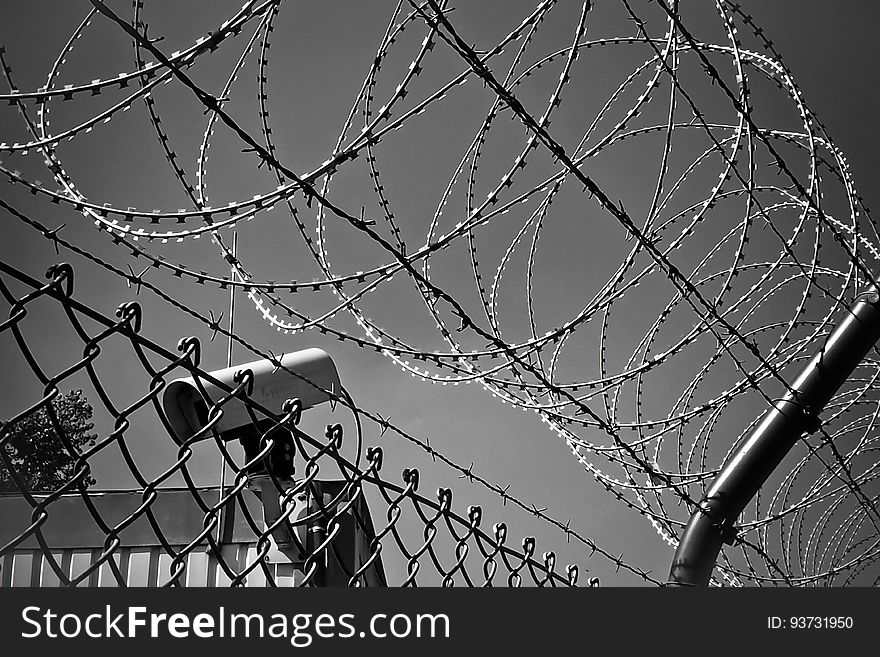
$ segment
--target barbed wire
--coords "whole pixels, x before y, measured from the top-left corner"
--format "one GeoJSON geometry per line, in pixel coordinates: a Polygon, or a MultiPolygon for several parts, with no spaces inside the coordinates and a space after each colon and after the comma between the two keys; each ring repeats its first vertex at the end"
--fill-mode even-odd
{"type": "MultiPolygon", "coordinates": [[[[134,0],[131,22],[99,0],[93,4],[61,52],[40,89],[19,91],[6,53],[0,50],[0,64],[11,90],[0,99],[18,107],[30,136],[26,141],[0,144],[0,154],[43,157],[58,191],[3,163],[0,170],[11,183],[82,214],[145,271],[121,270],[4,203],[4,208],[58,245],[72,249],[225,334],[219,320],[191,310],[145,276],[152,269],[195,284],[242,290],[267,324],[287,334],[315,330],[390,359],[407,374],[438,385],[477,384],[498,401],[537,415],[606,491],[648,520],[671,546],[713,478],[776,398],[791,390],[790,377],[823,342],[851,300],[875,282],[880,237],[845,162],[761,27],[739,4],[726,0],[711,2],[712,20],[675,2],[561,3],[545,0],[509,21],[516,26],[498,39],[476,44],[464,37],[467,11],[436,0],[395,2],[327,159],[309,170],[293,171],[272,114],[271,49],[282,2],[248,2],[205,36],[169,56],[150,29],[145,2],[134,0]],[[88,198],[57,151],[131,109],[140,100],[165,157],[191,208],[146,210],[88,198]],[[393,159],[412,154],[396,142],[406,134],[417,150],[425,114],[441,115],[457,95],[469,93],[474,129],[428,209],[411,210],[393,159]],[[269,279],[260,258],[232,252],[222,230],[256,231],[272,209],[286,212],[286,230],[300,242],[318,275],[269,279]],[[134,49],[134,71],[85,83],[62,84],[61,64],[99,19],[116,27],[134,49]],[[272,181],[250,198],[208,204],[209,153],[220,125],[237,141],[247,162],[267,171],[272,181]],[[172,83],[204,110],[207,119],[195,160],[194,185],[155,94],[172,83]],[[214,240],[227,273],[208,272],[160,253],[162,244],[193,241],[205,234],[214,240]],[[123,96],[68,128],[52,129],[49,107],[115,93],[123,96]],[[215,94],[190,74],[238,39],[247,40],[215,94]],[[255,66],[257,117],[252,124],[240,118],[236,86],[248,66],[255,66]],[[369,314],[375,299],[398,298],[402,284],[417,295],[407,301],[407,322],[369,314]],[[605,166],[617,171],[632,153],[640,154],[622,182],[602,173],[605,166]],[[356,196],[343,182],[364,174],[372,195],[356,196]],[[593,58],[612,72],[606,90],[591,70],[593,58]],[[766,126],[764,106],[788,111],[788,119],[766,126]],[[366,267],[352,268],[351,244],[371,257],[366,267]],[[448,56],[464,68],[449,72],[448,56]]],[[[815,434],[801,439],[796,463],[765,487],[739,521],[735,541],[717,567],[718,584],[825,584],[873,581],[878,541],[875,441],[877,354],[873,352],[831,402],[815,434]]],[[[358,412],[509,502],[507,488],[481,477],[372,411],[358,412]]],[[[597,545],[525,501],[516,504],[596,551],[597,545]]],[[[599,553],[651,582],[651,575],[600,548],[599,553]]],[[[253,352],[274,360],[272,353],[243,341],[253,352]]]]}

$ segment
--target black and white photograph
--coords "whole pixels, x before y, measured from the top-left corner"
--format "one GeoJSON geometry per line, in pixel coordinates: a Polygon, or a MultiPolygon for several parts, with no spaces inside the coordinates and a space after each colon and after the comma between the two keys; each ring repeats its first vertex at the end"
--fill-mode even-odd
{"type": "Polygon", "coordinates": [[[880,586],[880,235],[873,211],[879,199],[877,40],[880,6],[866,0],[180,0],[2,0],[0,18],[0,583],[8,636],[27,641],[246,640],[287,647],[447,650],[481,624],[506,649],[603,631],[603,621],[551,620],[590,616],[592,604],[675,634],[714,603],[747,637],[844,642],[872,625],[865,590],[880,586]],[[384,603],[354,589],[399,589],[384,603]],[[459,589],[555,589],[485,594],[459,589]],[[287,598],[296,609],[265,607],[287,598]]]}

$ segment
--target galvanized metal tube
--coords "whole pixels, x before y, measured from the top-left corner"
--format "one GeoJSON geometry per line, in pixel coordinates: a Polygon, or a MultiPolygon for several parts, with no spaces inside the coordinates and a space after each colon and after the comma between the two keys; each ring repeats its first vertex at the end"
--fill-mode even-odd
{"type": "Polygon", "coordinates": [[[687,524],[672,562],[668,584],[682,586],[707,586],[723,543],[730,541],[736,520],[745,507],[803,434],[816,428],[820,412],[880,338],[880,294],[873,288],[856,300],[846,315],[792,385],[790,391],[768,411],[743,445],[721,471],[687,524]]]}

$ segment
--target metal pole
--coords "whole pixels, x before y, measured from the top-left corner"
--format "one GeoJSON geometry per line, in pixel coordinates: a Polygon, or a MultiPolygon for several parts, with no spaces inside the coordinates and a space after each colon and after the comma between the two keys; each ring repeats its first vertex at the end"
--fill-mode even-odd
{"type": "MultiPolygon", "coordinates": [[[[227,343],[226,368],[232,367],[232,363],[234,343],[232,336],[234,332],[235,286],[230,284],[228,305],[229,321],[229,335],[227,343]]],[[[225,506],[221,506],[218,511],[218,543],[222,543],[229,534],[227,526],[230,514],[225,513],[225,506]]],[[[220,479],[218,499],[222,500],[225,494],[227,467],[223,454],[220,454],[220,479]]],[[[234,261],[237,257],[237,249],[238,233],[234,228],[232,235],[231,255],[234,261]]],[[[231,266],[230,272],[232,281],[236,279],[236,273],[234,265],[230,262],[231,266]]]]}
{"type": "MultiPolygon", "coordinates": [[[[309,554],[314,554],[316,548],[326,540],[328,524],[327,509],[322,487],[318,481],[308,487],[310,496],[308,514],[321,513],[307,525],[307,545],[309,554]],[[320,504],[316,498],[321,495],[320,504]]],[[[311,580],[311,586],[324,588],[327,584],[327,569],[331,547],[327,546],[323,551],[323,555],[316,559],[316,568],[311,580]]]]}
{"type": "Polygon", "coordinates": [[[768,411],[743,445],[721,471],[687,524],[672,562],[668,584],[680,586],[707,586],[723,543],[732,543],[735,522],[744,508],[802,435],[818,429],[820,412],[880,338],[880,295],[874,287],[857,298],[846,315],[792,385],[791,390],[768,411]]]}

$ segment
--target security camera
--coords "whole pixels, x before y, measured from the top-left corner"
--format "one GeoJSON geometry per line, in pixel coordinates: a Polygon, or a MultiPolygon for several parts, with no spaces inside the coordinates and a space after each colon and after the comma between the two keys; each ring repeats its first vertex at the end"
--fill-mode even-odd
{"type": "Polygon", "coordinates": [[[237,385],[235,378],[238,373],[248,370],[252,373],[253,386],[248,398],[277,415],[283,414],[282,406],[287,399],[298,399],[303,410],[325,402],[342,391],[337,370],[330,356],[321,349],[312,348],[285,355],[278,361],[261,360],[210,372],[211,379],[189,377],[173,381],[167,386],[163,396],[163,408],[179,445],[196,438],[201,441],[214,435],[204,429],[209,426],[225,441],[236,439],[240,441],[249,465],[246,471],[249,475],[273,474],[280,479],[292,479],[294,442],[289,431],[277,428],[267,434],[275,425],[274,421],[247,407],[246,402],[238,397],[229,398],[229,390],[237,385]],[[261,439],[271,435],[273,446],[267,460],[261,457],[261,439]],[[221,413],[210,413],[215,404],[221,413]],[[214,380],[227,387],[215,385],[214,380]]]}
{"type": "MultiPolygon", "coordinates": [[[[206,379],[199,379],[199,386],[192,376],[176,380],[166,387],[163,396],[163,407],[176,439],[181,444],[191,439],[208,424],[210,407],[228,394],[228,389],[236,387],[235,374],[249,369],[253,376],[253,389],[248,398],[274,413],[282,415],[282,404],[289,399],[299,399],[304,410],[329,400],[341,391],[339,376],[333,361],[324,350],[311,348],[284,355],[279,361],[260,360],[210,372],[210,377],[225,385],[227,390],[206,379]],[[203,397],[200,386],[208,398],[203,397]]],[[[224,440],[239,438],[253,426],[252,416],[243,400],[234,397],[222,405],[222,417],[212,426],[224,440]]],[[[203,439],[211,435],[206,431],[203,439]]]]}
{"type": "Polygon", "coordinates": [[[248,398],[277,415],[283,415],[282,406],[287,399],[298,399],[303,410],[330,400],[342,391],[337,370],[330,356],[321,349],[312,348],[285,355],[278,361],[261,360],[210,372],[210,379],[188,377],[173,381],[165,389],[162,402],[166,416],[178,443],[182,444],[194,438],[205,439],[214,434],[206,431],[199,436],[213,418],[211,426],[224,441],[239,439],[244,451],[249,487],[262,502],[266,526],[275,526],[270,535],[273,543],[296,566],[304,560],[305,528],[289,529],[288,523],[297,524],[297,520],[308,512],[308,504],[303,493],[292,498],[288,493],[295,485],[293,456],[296,448],[290,431],[277,426],[270,418],[261,418],[258,412],[249,412],[245,401],[235,396],[219,404],[237,384],[236,374],[248,370],[252,373],[253,388],[248,398]],[[260,458],[263,445],[262,438],[270,435],[273,445],[269,453],[260,458]],[[222,414],[209,417],[215,404],[222,410],[222,414]],[[284,516],[286,523],[277,522],[284,516]]]}

